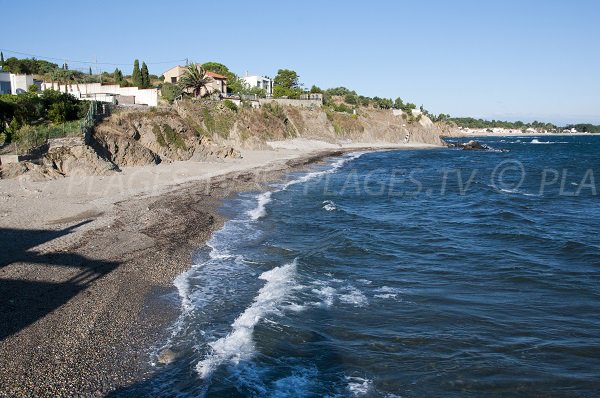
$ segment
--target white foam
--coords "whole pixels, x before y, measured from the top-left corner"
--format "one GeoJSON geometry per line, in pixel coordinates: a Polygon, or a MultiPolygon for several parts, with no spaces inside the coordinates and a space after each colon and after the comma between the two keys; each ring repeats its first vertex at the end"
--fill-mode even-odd
{"type": "MultiPolygon", "coordinates": [[[[284,190],[293,185],[306,182],[321,176],[335,172],[345,164],[350,161],[358,158],[367,152],[353,152],[332,163],[329,169],[321,171],[308,173],[296,179],[283,184],[279,190],[265,192],[257,196],[257,207],[247,212],[252,220],[258,220],[266,215],[266,205],[272,201],[272,193],[284,190]]],[[[335,204],[334,209],[335,211],[335,204]]]]}
{"type": "Polygon", "coordinates": [[[515,194],[519,194],[525,196],[540,196],[539,194],[535,194],[523,192],[515,189],[500,189],[501,192],[515,194]]]}
{"type": "Polygon", "coordinates": [[[268,191],[261,194],[257,196],[257,207],[253,209],[248,211],[247,213],[251,218],[253,220],[257,220],[263,217],[267,214],[266,211],[266,205],[271,202],[272,191],[268,191]]]}
{"type": "Polygon", "coordinates": [[[231,332],[226,336],[217,340],[210,344],[212,352],[196,365],[196,370],[202,379],[208,378],[217,367],[227,362],[238,364],[241,360],[251,358],[255,350],[252,336],[254,328],[259,321],[269,315],[278,312],[278,307],[288,293],[296,275],[297,260],[263,273],[258,277],[268,282],[259,290],[254,302],[233,322],[231,332]]]}
{"type": "Polygon", "coordinates": [[[314,289],[311,291],[321,297],[322,301],[317,304],[328,307],[333,306],[334,298],[337,290],[332,287],[328,286],[325,286],[319,289],[314,289]]]}
{"type": "Polygon", "coordinates": [[[326,200],[322,202],[323,206],[322,208],[327,211],[333,211],[337,210],[337,208],[334,202],[330,200],[326,200]]]}
{"type": "Polygon", "coordinates": [[[565,144],[569,142],[548,141],[540,141],[536,138],[535,138],[529,143],[534,144],[565,144]]]}
{"type": "Polygon", "coordinates": [[[325,170],[309,173],[295,180],[290,181],[283,185],[282,189],[286,189],[291,186],[301,183],[307,182],[316,178],[321,177],[325,175],[333,173],[338,170],[343,166],[350,161],[358,158],[367,152],[355,152],[348,154],[343,157],[332,163],[330,168],[325,170]]]}
{"type": "Polygon", "coordinates": [[[387,293],[385,294],[375,294],[374,297],[384,299],[393,299],[397,298],[397,294],[387,293]]]}
{"type": "Polygon", "coordinates": [[[347,387],[348,391],[355,397],[362,396],[367,394],[372,384],[372,381],[368,379],[359,377],[346,377],[347,383],[348,381],[347,387]]]}
{"type": "Polygon", "coordinates": [[[340,301],[347,304],[352,304],[358,307],[362,307],[368,305],[368,300],[366,296],[359,290],[353,287],[347,287],[348,293],[339,296],[340,301]]]}

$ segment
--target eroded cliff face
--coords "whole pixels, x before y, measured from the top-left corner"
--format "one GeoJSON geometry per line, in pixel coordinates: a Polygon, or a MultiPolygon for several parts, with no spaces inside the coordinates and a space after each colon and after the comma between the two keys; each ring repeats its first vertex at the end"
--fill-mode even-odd
{"type": "Polygon", "coordinates": [[[209,136],[196,129],[190,120],[185,120],[174,110],[150,110],[146,111],[128,111],[118,112],[96,126],[90,145],[102,156],[110,160],[120,167],[156,164],[167,161],[201,160],[232,157],[239,157],[239,153],[233,148],[214,143],[209,136]]]}
{"type": "Polygon", "coordinates": [[[257,109],[242,107],[236,110],[228,108],[223,102],[186,100],[166,109],[119,110],[96,126],[88,145],[66,145],[51,150],[42,157],[41,162],[0,168],[0,178],[9,178],[22,174],[36,174],[41,179],[73,175],[94,175],[118,172],[121,167],[159,164],[163,162],[194,160],[211,160],[241,156],[239,149],[272,149],[268,142],[299,138],[322,141],[332,144],[409,144],[420,143],[436,145],[444,145],[439,135],[445,135],[445,130],[424,117],[417,121],[402,114],[395,115],[389,110],[359,108],[355,114],[336,112],[326,108],[302,108],[269,104],[257,109]]]}
{"type": "Polygon", "coordinates": [[[284,107],[274,104],[257,109],[243,108],[233,111],[218,103],[213,103],[206,101],[184,101],[176,107],[177,112],[200,134],[209,137],[218,144],[247,149],[269,149],[267,142],[296,138],[303,138],[321,140],[330,143],[388,143],[392,144],[413,143],[422,143],[436,145],[443,145],[439,135],[444,133],[425,116],[418,121],[408,122],[409,118],[401,114],[397,116],[390,110],[360,108],[356,114],[313,108],[284,107]]]}

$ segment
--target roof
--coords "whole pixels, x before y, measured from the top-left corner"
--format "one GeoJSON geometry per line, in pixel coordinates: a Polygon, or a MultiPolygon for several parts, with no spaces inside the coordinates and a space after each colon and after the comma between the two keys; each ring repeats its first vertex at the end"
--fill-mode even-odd
{"type": "Polygon", "coordinates": [[[224,80],[228,79],[224,76],[210,71],[206,71],[205,74],[208,76],[218,79],[226,79],[224,80]]]}

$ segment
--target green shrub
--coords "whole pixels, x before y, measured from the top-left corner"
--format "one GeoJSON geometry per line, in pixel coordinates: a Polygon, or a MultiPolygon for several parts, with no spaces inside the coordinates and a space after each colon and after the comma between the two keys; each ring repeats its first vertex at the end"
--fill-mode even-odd
{"type": "Polygon", "coordinates": [[[351,94],[347,94],[344,98],[344,102],[351,105],[356,105],[358,104],[358,100],[356,95],[351,94]]]}
{"type": "Polygon", "coordinates": [[[162,98],[170,103],[171,103],[175,100],[174,99],[181,95],[182,92],[180,87],[171,83],[167,82],[164,82],[161,88],[161,94],[162,98]]]}
{"type": "Polygon", "coordinates": [[[354,112],[353,108],[350,107],[343,103],[342,103],[338,105],[334,105],[334,111],[346,113],[353,114],[354,112]]]}
{"type": "Polygon", "coordinates": [[[238,110],[238,106],[235,103],[228,99],[227,99],[223,101],[223,105],[229,109],[235,112],[239,111],[238,110]]]}
{"type": "Polygon", "coordinates": [[[279,119],[285,123],[287,123],[288,119],[286,114],[284,108],[277,103],[275,102],[270,102],[263,105],[263,110],[268,113],[266,113],[267,117],[269,114],[279,119]]]}
{"type": "Polygon", "coordinates": [[[167,146],[167,145],[164,139],[163,135],[159,126],[155,124],[152,130],[156,138],[158,144],[163,147],[167,146]]]}
{"type": "Polygon", "coordinates": [[[169,124],[163,124],[162,129],[165,141],[170,145],[174,146],[176,148],[181,149],[185,149],[185,143],[180,134],[176,133],[169,124]]]}

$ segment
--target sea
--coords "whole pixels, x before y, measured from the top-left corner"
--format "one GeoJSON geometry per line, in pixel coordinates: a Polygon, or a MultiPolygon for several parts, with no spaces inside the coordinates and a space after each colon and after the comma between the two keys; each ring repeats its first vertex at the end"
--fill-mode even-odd
{"type": "Polygon", "coordinates": [[[181,315],[169,331],[170,337],[159,345],[149,359],[157,369],[153,377],[122,392],[122,396],[185,397],[600,397],[600,137],[542,135],[534,137],[478,137],[487,151],[469,151],[451,148],[346,153],[286,176],[263,192],[245,192],[225,201],[221,210],[229,221],[194,256],[194,265],[175,280],[181,315]],[[164,365],[157,358],[168,351],[174,360],[164,365]]]}

